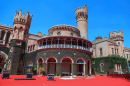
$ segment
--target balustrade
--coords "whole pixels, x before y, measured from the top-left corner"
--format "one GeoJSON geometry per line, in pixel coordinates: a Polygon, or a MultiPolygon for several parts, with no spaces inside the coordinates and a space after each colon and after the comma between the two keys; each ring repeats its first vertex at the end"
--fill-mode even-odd
{"type": "Polygon", "coordinates": [[[38,46],[38,50],[39,49],[52,48],[72,48],[85,50],[90,51],[90,49],[88,48],[76,45],[72,45],[64,44],[51,44],[53,45],[48,45],[38,46]]]}

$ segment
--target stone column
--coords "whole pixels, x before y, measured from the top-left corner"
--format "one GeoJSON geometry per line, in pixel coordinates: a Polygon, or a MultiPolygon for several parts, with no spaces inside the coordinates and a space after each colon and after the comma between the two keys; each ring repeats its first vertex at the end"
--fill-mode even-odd
{"type": "Polygon", "coordinates": [[[89,63],[85,64],[85,74],[83,75],[88,75],[89,74],[88,71],[88,64],[89,63]]]}
{"type": "Polygon", "coordinates": [[[6,30],[4,36],[3,40],[3,44],[5,44],[7,33],[7,32],[6,30]]]}
{"type": "Polygon", "coordinates": [[[43,63],[43,67],[45,71],[45,76],[46,74],[46,63],[43,63]]]}
{"type": "Polygon", "coordinates": [[[77,41],[77,50],[78,48],[78,39],[77,41]]]}
{"type": "Polygon", "coordinates": [[[73,71],[72,75],[76,75],[77,73],[77,64],[73,63],[73,71]]]}
{"type": "Polygon", "coordinates": [[[56,76],[61,76],[61,63],[56,63],[56,76]]]}

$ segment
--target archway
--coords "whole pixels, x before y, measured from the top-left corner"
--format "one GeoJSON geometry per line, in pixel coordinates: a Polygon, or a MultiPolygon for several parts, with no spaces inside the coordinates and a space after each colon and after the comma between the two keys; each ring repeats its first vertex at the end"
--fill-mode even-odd
{"type": "Polygon", "coordinates": [[[73,63],[71,59],[69,58],[63,58],[61,61],[61,76],[68,75],[72,75],[72,63],[73,63]]]}
{"type": "Polygon", "coordinates": [[[47,59],[47,74],[56,74],[56,59],[52,57],[51,57],[47,59]]]}
{"type": "Polygon", "coordinates": [[[77,75],[79,76],[83,76],[84,75],[84,71],[85,67],[84,62],[82,59],[78,59],[77,62],[77,75]]]}
{"type": "Polygon", "coordinates": [[[41,58],[40,57],[37,61],[37,73],[40,74],[39,69],[41,67],[43,67],[43,59],[41,58]]]}
{"type": "Polygon", "coordinates": [[[4,66],[2,62],[4,61],[4,59],[1,55],[0,57],[0,73],[1,73],[4,66]]]}

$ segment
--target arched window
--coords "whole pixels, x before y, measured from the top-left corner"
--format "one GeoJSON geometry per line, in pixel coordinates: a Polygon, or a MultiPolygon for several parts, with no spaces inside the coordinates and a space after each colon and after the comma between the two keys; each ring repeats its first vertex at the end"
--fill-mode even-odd
{"type": "Polygon", "coordinates": [[[58,32],[57,35],[61,35],[61,32],[58,32]]]}
{"type": "Polygon", "coordinates": [[[103,55],[102,48],[100,48],[100,55],[103,55]]]}
{"type": "Polygon", "coordinates": [[[8,43],[9,42],[10,32],[7,32],[6,40],[5,43],[8,43]]]}
{"type": "Polygon", "coordinates": [[[3,40],[5,33],[5,31],[1,31],[1,36],[0,40],[3,40]]]}
{"type": "Polygon", "coordinates": [[[100,67],[101,72],[104,72],[104,64],[102,63],[101,62],[100,67]]]}

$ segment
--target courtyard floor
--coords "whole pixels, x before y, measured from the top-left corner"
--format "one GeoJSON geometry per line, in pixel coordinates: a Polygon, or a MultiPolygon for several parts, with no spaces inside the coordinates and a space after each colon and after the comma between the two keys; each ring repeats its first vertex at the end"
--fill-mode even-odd
{"type": "Polygon", "coordinates": [[[109,78],[105,76],[98,76],[98,75],[96,76],[87,78],[83,77],[76,77],[76,79],[65,79],[55,78],[55,81],[47,81],[47,77],[45,76],[42,77],[38,76],[33,76],[33,78],[37,79],[35,80],[14,80],[14,78],[26,78],[26,75],[10,75],[10,78],[8,79],[2,79],[1,77],[1,73],[0,76],[0,86],[88,86],[86,85],[93,86],[130,86],[130,82],[127,81],[127,80],[120,78],[109,78]]]}

